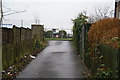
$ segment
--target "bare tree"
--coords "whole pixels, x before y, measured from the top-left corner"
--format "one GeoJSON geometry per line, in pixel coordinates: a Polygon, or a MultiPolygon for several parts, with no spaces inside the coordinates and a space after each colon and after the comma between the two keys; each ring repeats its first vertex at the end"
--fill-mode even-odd
{"type": "Polygon", "coordinates": [[[36,25],[39,24],[40,24],[39,14],[37,13],[35,13],[34,16],[34,21],[36,25]]]}
{"type": "Polygon", "coordinates": [[[94,14],[90,15],[89,16],[88,21],[91,23],[95,22],[101,19],[108,17],[113,17],[114,11],[115,10],[111,10],[109,6],[104,7],[106,6],[102,7],[96,8],[94,10],[94,14]]]}
{"type": "Polygon", "coordinates": [[[22,11],[11,10],[9,10],[13,12],[10,12],[6,13],[8,12],[3,12],[3,16],[6,16],[18,13],[22,13],[26,11],[24,10],[22,11]]]}

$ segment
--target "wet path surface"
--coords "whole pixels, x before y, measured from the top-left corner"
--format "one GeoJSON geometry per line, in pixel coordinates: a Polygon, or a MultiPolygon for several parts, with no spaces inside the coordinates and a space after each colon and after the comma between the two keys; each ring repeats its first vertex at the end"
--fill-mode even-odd
{"type": "Polygon", "coordinates": [[[83,75],[84,69],[82,64],[81,61],[78,56],[77,57],[73,51],[71,44],[71,42],[67,41],[49,41],[49,46],[44,49],[41,53],[39,53],[37,57],[29,64],[28,65],[17,78],[84,78],[85,76],[83,75]]]}

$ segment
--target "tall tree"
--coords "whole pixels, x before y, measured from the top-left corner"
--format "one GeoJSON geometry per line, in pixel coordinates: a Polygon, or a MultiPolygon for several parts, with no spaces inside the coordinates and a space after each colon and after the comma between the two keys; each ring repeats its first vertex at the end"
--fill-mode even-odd
{"type": "Polygon", "coordinates": [[[67,34],[68,33],[64,30],[60,30],[58,34],[59,36],[59,38],[66,38],[67,34]]]}

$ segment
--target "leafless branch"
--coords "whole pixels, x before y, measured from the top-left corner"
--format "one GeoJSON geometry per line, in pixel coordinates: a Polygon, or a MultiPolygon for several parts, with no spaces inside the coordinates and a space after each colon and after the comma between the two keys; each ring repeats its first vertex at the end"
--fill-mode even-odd
{"type": "Polygon", "coordinates": [[[15,10],[13,10],[10,8],[6,8],[7,10],[3,12],[3,16],[6,16],[18,13],[21,13],[26,12],[26,11],[28,7],[28,5],[27,5],[24,10],[20,11],[19,9],[19,11],[15,10]]]}
{"type": "Polygon", "coordinates": [[[88,19],[88,21],[93,22],[95,22],[101,19],[108,17],[112,17],[113,13],[114,15],[114,10],[111,10],[110,7],[107,6],[105,7],[106,6],[97,8],[94,10],[95,14],[90,15],[88,19]]]}
{"type": "Polygon", "coordinates": [[[36,24],[40,24],[39,14],[37,13],[35,13],[34,16],[34,20],[36,24]]]}
{"type": "Polygon", "coordinates": [[[6,16],[18,13],[22,13],[26,11],[16,11],[14,12],[3,14],[3,16],[6,16]]]}

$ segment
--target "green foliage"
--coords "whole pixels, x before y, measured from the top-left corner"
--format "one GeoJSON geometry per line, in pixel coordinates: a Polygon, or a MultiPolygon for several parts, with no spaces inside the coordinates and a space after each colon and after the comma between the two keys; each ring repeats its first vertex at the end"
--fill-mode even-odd
{"type": "Polygon", "coordinates": [[[59,38],[66,38],[67,34],[68,33],[64,30],[60,30],[59,33],[59,38]]]}
{"type": "Polygon", "coordinates": [[[52,38],[52,31],[50,30],[46,32],[45,33],[45,37],[48,38],[52,38]]]}
{"type": "Polygon", "coordinates": [[[3,70],[2,71],[2,80],[14,80],[14,78],[17,78],[15,77],[19,74],[20,70],[21,72],[22,70],[28,62],[32,60],[30,56],[27,54],[25,56],[18,61],[16,62],[18,63],[15,63],[7,68],[3,70]]]}
{"type": "Polygon", "coordinates": [[[112,78],[112,76],[113,72],[106,66],[103,64],[102,63],[98,69],[97,68],[97,73],[95,77],[96,78],[112,78]]]}
{"type": "Polygon", "coordinates": [[[120,41],[118,44],[119,48],[120,46],[120,41]]]}
{"type": "Polygon", "coordinates": [[[41,41],[36,40],[34,49],[37,50],[41,48],[42,46],[43,45],[39,42],[41,41]]]}
{"type": "Polygon", "coordinates": [[[74,24],[73,29],[73,38],[74,44],[76,48],[77,54],[79,54],[79,44],[80,36],[81,28],[85,23],[86,25],[87,20],[86,19],[88,18],[85,13],[81,12],[76,19],[72,20],[74,24]]]}
{"type": "Polygon", "coordinates": [[[96,78],[111,78],[112,74],[112,71],[101,71],[99,74],[98,72],[96,78]]]}

